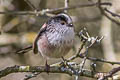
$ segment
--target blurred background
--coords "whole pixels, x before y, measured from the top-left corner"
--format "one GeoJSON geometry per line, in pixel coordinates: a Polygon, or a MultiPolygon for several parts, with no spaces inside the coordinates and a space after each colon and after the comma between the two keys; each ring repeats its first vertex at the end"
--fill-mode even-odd
{"type": "MultiPolygon", "coordinates": [[[[49,17],[48,17],[44,15],[39,16],[27,15],[16,15],[0,14],[0,33],[1,31],[0,38],[0,70],[1,70],[7,67],[17,65],[29,65],[34,66],[45,65],[45,61],[40,54],[36,54],[36,55],[31,51],[28,52],[23,55],[22,54],[18,54],[12,53],[15,51],[28,46],[32,44],[35,37],[40,28],[49,17]]],[[[111,61],[119,61],[120,59],[120,34],[119,36],[120,29],[120,25],[118,25],[106,18],[105,16],[101,15],[99,8],[96,5],[92,7],[78,8],[70,10],[68,10],[68,14],[72,17],[73,21],[74,21],[75,31],[78,32],[85,27],[86,27],[91,36],[105,36],[101,43],[93,46],[89,49],[89,56],[101,59],[105,59],[111,61]]],[[[32,10],[30,6],[23,0],[0,0],[0,11],[27,11],[32,10]]],[[[49,9],[56,8],[64,7],[64,0],[28,0],[37,8],[35,9],[41,10],[49,8],[49,9]]],[[[75,78],[74,76],[70,76],[65,74],[50,74],[42,73],[35,78],[29,79],[32,80],[74,80],[75,78]]],[[[97,64],[96,70],[99,71],[107,72],[111,70],[113,68],[118,66],[119,65],[114,65],[106,64],[99,62],[93,62],[97,64]]],[[[29,73],[15,73],[13,74],[9,74],[9,75],[2,78],[0,80],[23,80],[26,74],[31,74],[29,73]]],[[[110,2],[113,4],[112,7],[108,7],[108,9],[118,14],[120,13],[120,0],[101,0],[104,2],[110,2]]],[[[72,6],[81,4],[85,4],[95,2],[98,0],[69,0],[69,6],[72,6]]],[[[81,43],[80,44],[80,39],[76,37],[76,39],[75,50],[71,50],[68,55],[64,57],[67,58],[75,54],[75,52],[79,47],[81,43]]],[[[90,69],[90,64],[94,61],[90,61],[88,59],[85,65],[85,68],[90,69]]],[[[57,59],[57,60],[52,59],[47,63],[50,64],[57,62],[62,60],[61,59],[57,59]]],[[[80,77],[80,80],[95,80],[90,78],[84,77],[80,77]]],[[[82,59],[76,59],[75,61],[79,63],[80,63],[82,59]]]]}

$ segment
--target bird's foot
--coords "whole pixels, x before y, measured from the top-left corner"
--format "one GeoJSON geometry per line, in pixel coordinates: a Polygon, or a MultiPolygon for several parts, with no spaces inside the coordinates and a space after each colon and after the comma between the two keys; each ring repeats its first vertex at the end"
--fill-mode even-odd
{"type": "Polygon", "coordinates": [[[46,62],[48,61],[46,59],[45,68],[46,72],[49,74],[50,69],[50,65],[46,62]]]}
{"type": "Polygon", "coordinates": [[[60,58],[62,58],[62,62],[55,63],[50,65],[50,67],[56,66],[59,67],[65,67],[72,66],[76,66],[78,64],[76,62],[72,62],[68,60],[63,57],[60,58]]]}

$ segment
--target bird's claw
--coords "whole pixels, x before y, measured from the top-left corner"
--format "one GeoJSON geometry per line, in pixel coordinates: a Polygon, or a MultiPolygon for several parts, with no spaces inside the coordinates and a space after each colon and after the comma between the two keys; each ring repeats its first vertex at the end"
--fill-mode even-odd
{"type": "Polygon", "coordinates": [[[49,74],[50,69],[50,65],[46,62],[48,61],[46,59],[45,68],[46,72],[49,74]]]}

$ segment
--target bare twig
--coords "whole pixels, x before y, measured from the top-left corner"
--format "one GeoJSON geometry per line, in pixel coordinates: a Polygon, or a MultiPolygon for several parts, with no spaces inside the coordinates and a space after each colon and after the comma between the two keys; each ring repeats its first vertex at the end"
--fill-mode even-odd
{"type": "Polygon", "coordinates": [[[84,60],[80,63],[80,69],[79,73],[82,74],[85,63],[87,59],[86,56],[82,59],[84,60]]]}
{"type": "MultiPolygon", "coordinates": [[[[38,14],[43,15],[44,14],[48,15],[52,13],[57,13],[61,12],[65,10],[68,10],[78,8],[91,7],[98,5],[98,3],[91,3],[89,4],[81,4],[69,7],[64,8],[66,7],[60,8],[51,9],[47,9],[40,11],[35,11],[37,10],[33,11],[10,11],[2,12],[1,10],[0,14],[4,14],[17,15],[34,15],[38,14]]],[[[104,3],[99,3],[99,5],[111,5],[111,3],[106,2],[104,3]]]]}
{"type": "Polygon", "coordinates": [[[30,46],[27,47],[16,51],[15,53],[19,54],[23,54],[31,50],[32,48],[31,44],[30,46]]]}
{"type": "MultiPolygon", "coordinates": [[[[88,49],[89,48],[97,42],[98,43],[102,42],[101,41],[104,37],[103,36],[100,38],[97,37],[99,36],[93,37],[89,37],[91,36],[87,33],[89,32],[83,31],[86,29],[82,30],[81,31],[79,34],[77,34],[80,38],[81,35],[83,39],[84,38],[85,39],[84,42],[83,42],[78,51],[76,54],[76,55],[73,56],[68,59],[69,60],[71,61],[79,57],[80,58],[84,58],[85,56],[86,55],[82,55],[85,53],[81,53],[81,51],[85,45],[86,41],[85,41],[86,40],[91,44],[88,45],[88,49]],[[85,32],[86,36],[82,33],[85,32]],[[80,35],[80,36],[79,36],[79,35],[80,35]]],[[[109,61],[107,60],[101,59],[90,57],[86,57],[86,59],[94,61],[108,63],[114,65],[115,64],[119,64],[120,66],[120,62],[109,61]]]]}
{"type": "MultiPolygon", "coordinates": [[[[69,5],[69,0],[65,0],[64,4],[65,2],[65,7],[66,9],[69,5]]],[[[67,13],[67,10],[64,10],[65,13],[67,13]]]]}
{"type": "MultiPolygon", "coordinates": [[[[82,70],[84,66],[87,59],[88,51],[89,48],[97,42],[98,38],[98,35],[96,38],[92,37],[90,37],[89,32],[88,34],[87,29],[84,28],[85,32],[85,34],[87,36],[83,36],[84,34],[82,35],[83,37],[84,38],[88,40],[85,42],[89,42],[91,44],[87,45],[86,50],[84,54],[84,57],[82,63],[81,62],[80,66],[81,64],[80,69],[79,73],[82,73],[82,70]]],[[[101,40],[101,39],[100,38],[100,40],[101,40]]]]}
{"type": "MultiPolygon", "coordinates": [[[[116,61],[116,56],[115,56],[114,46],[113,45],[112,33],[111,32],[112,32],[112,23],[114,22],[106,17],[106,16],[104,16],[104,14],[103,14],[103,16],[102,16],[102,21],[101,21],[101,29],[100,29],[100,35],[102,36],[103,35],[106,36],[105,39],[102,41],[103,51],[104,52],[104,56],[106,60],[116,61]]],[[[104,9],[101,7],[104,10],[104,13],[109,16],[110,18],[114,19],[115,20],[116,20],[115,17],[113,18],[112,16],[110,17],[110,14],[109,13],[107,14],[104,9]],[[109,15],[108,14],[109,14],[109,15]]],[[[110,7],[110,9],[111,11],[114,11],[114,8],[113,8],[114,6],[110,7]]],[[[114,1],[113,1],[114,2],[114,1]]],[[[119,21],[118,22],[119,22],[119,21]]]]}
{"type": "Polygon", "coordinates": [[[28,0],[24,0],[31,8],[32,10],[36,10],[36,7],[28,0]]]}
{"type": "MultiPolygon", "coordinates": [[[[110,77],[112,78],[112,80],[114,80],[113,78],[115,73],[117,73],[118,71],[120,71],[120,67],[114,68],[109,72],[108,73],[104,73],[104,74],[102,73],[101,74],[103,74],[102,76],[99,76],[99,80],[105,80],[108,79],[110,77]]],[[[119,78],[117,80],[119,80],[119,78]]],[[[116,80],[116,79],[115,80],[116,80]]]]}
{"type": "Polygon", "coordinates": [[[120,15],[112,12],[106,8],[104,10],[109,13],[113,16],[115,17],[119,17],[120,19],[120,15]]]}
{"type": "MultiPolygon", "coordinates": [[[[87,57],[88,60],[99,62],[102,62],[114,65],[115,64],[116,64],[120,65],[120,62],[109,61],[102,59],[95,58],[91,57],[87,57]]],[[[77,57],[83,58],[85,57],[81,54],[82,55],[80,55],[77,57]]]]}
{"type": "Polygon", "coordinates": [[[119,22],[113,18],[111,18],[111,17],[106,14],[108,13],[105,13],[105,11],[100,4],[102,3],[101,0],[98,0],[98,7],[101,13],[102,14],[112,21],[119,25],[120,25],[120,22],[119,22]]]}

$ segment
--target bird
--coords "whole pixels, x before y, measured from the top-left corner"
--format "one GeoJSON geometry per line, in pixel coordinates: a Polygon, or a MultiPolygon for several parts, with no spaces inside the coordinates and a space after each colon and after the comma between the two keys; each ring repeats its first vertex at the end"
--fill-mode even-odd
{"type": "Polygon", "coordinates": [[[60,13],[48,19],[43,25],[40,29],[37,36],[36,37],[33,43],[33,53],[35,54],[39,53],[47,60],[51,58],[60,58],[65,56],[70,50],[74,45],[75,34],[74,27],[72,19],[68,14],[64,13],[60,13]]]}

